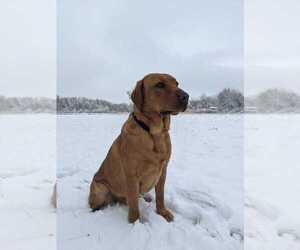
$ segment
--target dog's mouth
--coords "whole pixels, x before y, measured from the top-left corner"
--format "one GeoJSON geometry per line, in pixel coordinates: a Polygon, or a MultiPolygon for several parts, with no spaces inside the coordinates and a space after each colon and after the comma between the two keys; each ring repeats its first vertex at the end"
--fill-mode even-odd
{"type": "Polygon", "coordinates": [[[175,111],[178,113],[181,112],[185,112],[187,110],[188,106],[188,101],[185,102],[180,104],[179,111],[175,111]]]}
{"type": "Polygon", "coordinates": [[[186,102],[183,107],[182,110],[182,112],[185,112],[187,110],[188,106],[188,102],[186,102]]]}
{"type": "Polygon", "coordinates": [[[170,111],[165,111],[159,112],[163,115],[177,115],[181,112],[185,112],[188,106],[187,103],[186,105],[182,107],[182,106],[177,110],[172,110],[174,111],[168,110],[170,111]]]}
{"type": "Polygon", "coordinates": [[[187,100],[183,102],[178,102],[175,106],[174,108],[170,108],[170,110],[167,110],[160,112],[162,115],[176,115],[180,113],[181,112],[185,112],[187,110],[188,106],[188,100],[187,100]]]}
{"type": "MultiPolygon", "coordinates": [[[[174,111],[163,111],[159,113],[162,115],[170,115],[174,113],[174,111]]],[[[177,113],[178,113],[178,112],[177,111],[177,113]]]]}

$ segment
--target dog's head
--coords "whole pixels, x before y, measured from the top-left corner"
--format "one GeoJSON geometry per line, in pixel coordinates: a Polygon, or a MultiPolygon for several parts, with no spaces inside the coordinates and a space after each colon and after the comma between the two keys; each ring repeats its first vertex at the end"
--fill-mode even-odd
{"type": "Polygon", "coordinates": [[[141,80],[137,82],[136,86],[131,95],[131,99],[138,109],[142,112],[155,112],[171,114],[177,114],[186,110],[188,103],[189,95],[184,91],[178,87],[178,83],[175,78],[168,74],[152,73],[147,75],[141,80]]]}

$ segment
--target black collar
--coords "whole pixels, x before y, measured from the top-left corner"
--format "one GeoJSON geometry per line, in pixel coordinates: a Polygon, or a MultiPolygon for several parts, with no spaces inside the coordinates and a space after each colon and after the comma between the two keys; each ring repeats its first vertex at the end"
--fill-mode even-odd
{"type": "Polygon", "coordinates": [[[132,116],[135,122],[143,129],[148,132],[150,132],[150,129],[148,125],[147,125],[142,121],[137,119],[137,118],[133,112],[132,115],[132,116]]]}

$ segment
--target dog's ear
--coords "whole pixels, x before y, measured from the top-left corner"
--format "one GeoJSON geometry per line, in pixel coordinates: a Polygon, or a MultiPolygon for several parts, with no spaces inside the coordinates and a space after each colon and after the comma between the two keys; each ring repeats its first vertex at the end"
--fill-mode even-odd
{"type": "Polygon", "coordinates": [[[135,88],[132,92],[131,94],[131,98],[133,102],[140,111],[143,112],[144,100],[144,85],[143,80],[139,80],[141,81],[138,81],[135,88]]]}

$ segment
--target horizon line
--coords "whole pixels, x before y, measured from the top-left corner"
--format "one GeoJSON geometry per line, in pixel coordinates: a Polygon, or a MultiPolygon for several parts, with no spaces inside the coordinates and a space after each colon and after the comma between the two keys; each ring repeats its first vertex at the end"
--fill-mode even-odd
{"type": "MultiPolygon", "coordinates": [[[[130,103],[130,99],[128,99],[128,102],[114,102],[107,99],[104,99],[100,97],[77,96],[62,96],[58,94],[54,97],[44,96],[15,96],[5,95],[0,93],[0,97],[9,98],[30,98],[43,99],[47,99],[56,100],[58,96],[59,97],[64,98],[84,98],[92,100],[99,100],[106,101],[108,102],[117,104],[130,103]]],[[[269,90],[277,90],[295,94],[299,96],[300,96],[300,93],[291,89],[274,87],[275,88],[267,88],[255,94],[250,94],[246,96],[245,97],[244,91],[240,91],[239,89],[233,88],[225,88],[218,92],[219,93],[212,94],[208,94],[204,93],[201,95],[197,97],[191,97],[190,100],[195,100],[199,99],[203,96],[211,97],[215,97],[216,96],[225,89],[229,89],[237,91],[241,93],[242,93],[245,98],[252,98],[261,94],[269,90]]]]}

